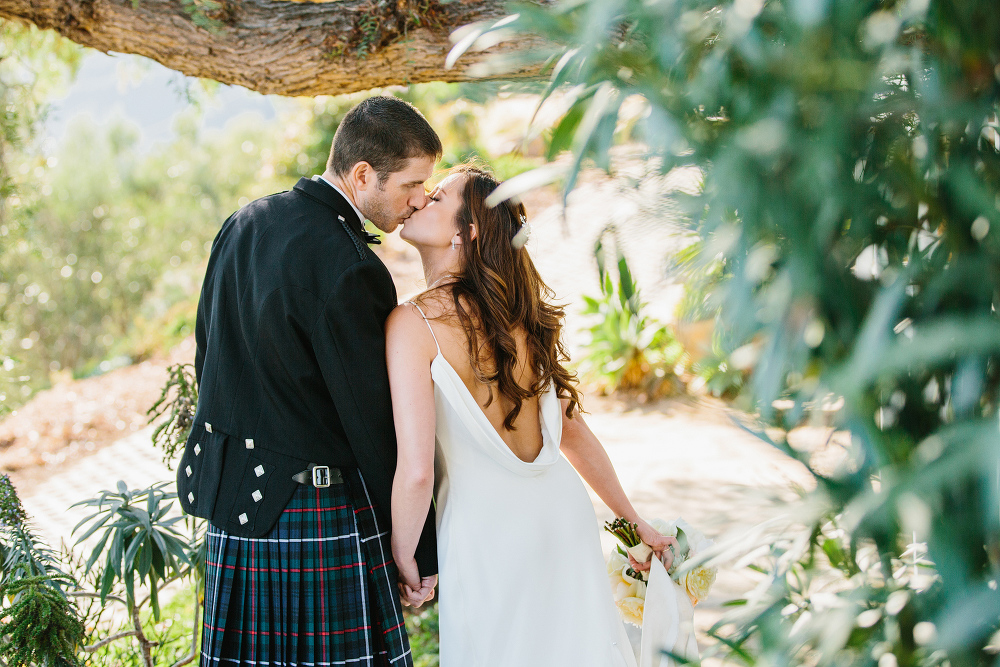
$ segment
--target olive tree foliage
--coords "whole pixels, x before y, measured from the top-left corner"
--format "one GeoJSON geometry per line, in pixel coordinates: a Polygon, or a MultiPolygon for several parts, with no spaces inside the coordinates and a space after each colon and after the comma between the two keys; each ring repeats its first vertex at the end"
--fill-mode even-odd
{"type": "MultiPolygon", "coordinates": [[[[36,149],[36,133],[45,117],[47,100],[70,80],[79,62],[81,49],[52,33],[0,19],[0,302],[4,301],[16,280],[16,274],[12,275],[8,261],[27,254],[32,233],[31,212],[40,195],[37,187],[38,171],[45,168],[45,160],[36,149]]],[[[0,412],[10,392],[19,392],[25,374],[20,362],[20,350],[9,337],[0,335],[0,412]]],[[[9,331],[7,313],[0,313],[0,330],[9,331]]]]}
{"type": "Polygon", "coordinates": [[[27,178],[35,165],[28,163],[27,168],[21,158],[30,147],[39,125],[45,114],[45,100],[65,84],[79,62],[81,50],[70,42],[59,37],[53,33],[7,21],[0,21],[0,138],[0,193],[3,197],[2,212],[6,215],[11,207],[18,208],[21,202],[10,202],[6,199],[15,194],[16,187],[27,178]]]}
{"type": "Polygon", "coordinates": [[[700,193],[685,202],[703,243],[703,262],[722,260],[725,274],[716,293],[720,332],[733,364],[750,373],[741,400],[761,423],[788,431],[825,413],[848,438],[839,466],[819,465],[818,451],[791,447],[784,435],[770,441],[811,469],[817,484],[797,510],[804,529],[779,536],[758,560],[762,583],[714,632],[729,657],[753,664],[996,665],[1000,619],[1000,422],[1000,324],[996,310],[1000,296],[1000,14],[994,0],[569,0],[547,7],[520,5],[506,22],[470,26],[454,36],[458,44],[452,55],[528,32],[545,38],[547,47],[516,56],[544,61],[566,112],[551,130],[551,158],[569,149],[571,158],[507,182],[501,197],[557,177],[570,189],[583,164],[611,168],[609,155],[625,98],[641,95],[648,108],[642,126],[651,164],[664,173],[677,166],[697,165],[704,177],[700,193]]]}

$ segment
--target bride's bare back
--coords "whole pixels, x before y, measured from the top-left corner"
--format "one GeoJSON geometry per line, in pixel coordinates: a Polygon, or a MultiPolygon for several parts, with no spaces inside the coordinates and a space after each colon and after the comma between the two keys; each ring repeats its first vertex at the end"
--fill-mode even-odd
{"type": "MultiPolygon", "coordinates": [[[[505,429],[504,422],[513,405],[500,393],[495,385],[491,387],[478,378],[470,360],[468,336],[459,321],[449,295],[448,300],[438,297],[423,298],[419,303],[427,317],[439,344],[442,355],[457,373],[497,433],[515,455],[524,462],[531,462],[536,459],[542,447],[541,425],[538,408],[539,398],[534,396],[522,402],[521,410],[514,421],[514,430],[505,429]]],[[[519,330],[514,332],[517,348],[514,378],[519,386],[528,389],[537,378],[530,363],[526,331],[519,330]]],[[[482,362],[486,371],[492,370],[492,361],[487,354],[482,362]]]]}

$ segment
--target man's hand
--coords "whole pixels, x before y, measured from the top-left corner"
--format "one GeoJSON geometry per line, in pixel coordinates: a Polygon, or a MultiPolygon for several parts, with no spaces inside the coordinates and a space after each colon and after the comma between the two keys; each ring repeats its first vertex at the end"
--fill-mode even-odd
{"type": "MultiPolygon", "coordinates": [[[[671,545],[676,548],[678,544],[676,538],[661,535],[644,520],[640,519],[637,522],[637,531],[641,540],[653,549],[654,555],[661,560],[667,570],[673,564],[674,552],[670,549],[671,545]]],[[[629,559],[632,568],[637,571],[648,571],[651,566],[651,560],[644,563],[638,563],[630,554],[629,559]]]]}

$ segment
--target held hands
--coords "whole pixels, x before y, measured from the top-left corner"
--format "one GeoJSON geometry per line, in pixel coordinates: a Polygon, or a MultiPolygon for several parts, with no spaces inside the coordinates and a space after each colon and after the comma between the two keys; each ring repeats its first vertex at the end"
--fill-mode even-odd
{"type": "MultiPolygon", "coordinates": [[[[637,522],[636,530],[641,540],[651,548],[655,556],[660,559],[665,568],[669,569],[673,562],[674,552],[670,547],[679,547],[676,538],[662,535],[646,522],[640,518],[637,522]]],[[[637,571],[648,571],[651,566],[651,560],[640,564],[630,554],[629,559],[631,567],[637,571]]]]}
{"type": "Polygon", "coordinates": [[[421,578],[415,559],[412,558],[404,562],[397,562],[399,573],[399,587],[402,606],[410,606],[417,607],[434,598],[434,591],[437,581],[437,575],[421,578]]]}
{"type": "Polygon", "coordinates": [[[409,606],[418,607],[434,598],[434,591],[437,581],[437,574],[429,577],[425,577],[420,580],[420,587],[415,590],[406,584],[400,583],[401,603],[405,606],[409,606]]]}

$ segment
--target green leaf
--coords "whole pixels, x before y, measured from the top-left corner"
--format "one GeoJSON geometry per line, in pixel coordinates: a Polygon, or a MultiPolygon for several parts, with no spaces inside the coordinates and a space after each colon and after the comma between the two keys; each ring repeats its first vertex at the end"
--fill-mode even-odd
{"type": "Polygon", "coordinates": [[[822,548],[825,553],[834,567],[840,567],[845,563],[846,558],[838,543],[832,539],[827,539],[822,544],[822,548]]]}
{"type": "Polygon", "coordinates": [[[112,588],[115,580],[114,574],[111,568],[107,566],[102,573],[100,580],[100,587],[99,592],[102,605],[106,603],[106,599],[112,588]]]}
{"type": "Polygon", "coordinates": [[[122,559],[125,548],[125,536],[119,531],[115,531],[113,536],[108,554],[108,564],[115,574],[120,578],[123,574],[122,567],[122,559]]]}
{"type": "MultiPolygon", "coordinates": [[[[79,545],[85,541],[98,530],[102,528],[112,517],[114,515],[107,514],[97,521],[76,540],[75,544],[79,545]]],[[[73,533],[88,521],[101,515],[96,514],[83,520],[76,525],[70,533],[73,533]]]]}
{"type": "Polygon", "coordinates": [[[137,571],[141,580],[144,580],[149,575],[153,562],[153,555],[154,549],[153,540],[147,536],[142,542],[138,556],[137,571]]]}
{"type": "Polygon", "coordinates": [[[159,622],[161,614],[158,591],[156,586],[153,586],[150,591],[150,601],[154,619],[159,622]]]}
{"type": "Polygon", "coordinates": [[[561,153],[572,148],[575,135],[584,116],[583,106],[579,100],[570,109],[556,127],[549,141],[546,156],[549,161],[553,160],[561,153]]]}
{"type": "Polygon", "coordinates": [[[102,536],[92,551],[85,564],[84,568],[85,572],[89,573],[93,566],[102,555],[103,555],[105,547],[112,534],[112,531],[108,530],[102,536]]]}
{"type": "Polygon", "coordinates": [[[900,337],[885,347],[879,358],[860,374],[859,381],[870,381],[881,375],[904,372],[921,367],[931,367],[948,362],[959,356],[996,353],[1000,348],[1000,322],[994,317],[973,316],[967,317],[952,316],[927,322],[916,328],[913,338],[900,337]]]}
{"type": "Polygon", "coordinates": [[[123,558],[123,565],[125,574],[136,568],[135,558],[144,543],[148,533],[145,529],[141,529],[136,532],[129,535],[129,540],[128,547],[125,552],[123,558]]]}
{"type": "Polygon", "coordinates": [[[630,313],[638,314],[638,306],[634,302],[637,295],[636,288],[627,260],[624,254],[619,253],[617,266],[619,274],[619,292],[623,309],[627,308],[630,313]]]}

